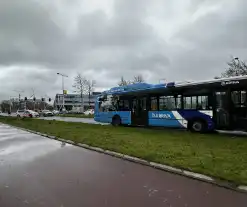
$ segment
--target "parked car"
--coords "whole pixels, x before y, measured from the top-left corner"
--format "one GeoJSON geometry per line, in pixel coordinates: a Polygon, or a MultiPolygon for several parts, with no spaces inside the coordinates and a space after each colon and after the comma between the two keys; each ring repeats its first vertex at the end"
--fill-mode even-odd
{"type": "Polygon", "coordinates": [[[62,110],[58,113],[61,114],[68,114],[68,111],[66,110],[62,110]]]}
{"type": "Polygon", "coordinates": [[[24,115],[25,110],[17,110],[16,114],[18,118],[19,117],[23,117],[23,113],[24,115]]]}
{"type": "Polygon", "coordinates": [[[51,112],[55,115],[58,115],[59,113],[59,111],[55,110],[54,110],[51,112]]]}
{"type": "Polygon", "coordinates": [[[90,109],[86,111],[83,113],[86,115],[93,115],[94,113],[94,109],[90,109]]]}
{"type": "Polygon", "coordinates": [[[16,114],[17,114],[17,117],[23,117],[21,118],[28,117],[32,118],[35,117],[39,117],[39,114],[37,112],[30,110],[18,110],[16,114]]]}
{"type": "Polygon", "coordinates": [[[44,117],[53,116],[54,115],[51,111],[47,110],[43,110],[41,113],[44,117]]]}

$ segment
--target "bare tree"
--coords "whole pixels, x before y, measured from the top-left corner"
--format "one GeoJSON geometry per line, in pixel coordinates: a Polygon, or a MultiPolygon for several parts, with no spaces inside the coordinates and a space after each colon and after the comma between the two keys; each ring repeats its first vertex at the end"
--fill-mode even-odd
{"type": "Polygon", "coordinates": [[[123,76],[121,76],[120,82],[117,84],[120,86],[125,86],[131,84],[139,83],[143,83],[144,81],[144,79],[142,75],[136,75],[138,76],[134,76],[133,80],[125,80],[123,76]]]}
{"type": "Polygon", "coordinates": [[[230,77],[234,76],[247,75],[247,65],[244,61],[240,60],[238,59],[240,58],[235,58],[231,57],[231,60],[228,62],[227,63],[228,67],[225,72],[221,74],[221,77],[230,77]]]}
{"type": "Polygon", "coordinates": [[[74,83],[73,87],[74,87],[76,92],[80,94],[81,100],[81,107],[84,111],[83,95],[84,94],[87,92],[88,86],[88,80],[84,77],[83,77],[81,73],[77,73],[77,75],[74,79],[74,83]]]}
{"type": "Polygon", "coordinates": [[[6,112],[10,110],[10,101],[6,100],[5,100],[1,102],[1,108],[2,112],[6,112]]]}
{"type": "Polygon", "coordinates": [[[134,76],[134,79],[132,83],[143,83],[144,81],[144,79],[142,75],[140,74],[136,76],[134,76]]]}
{"type": "Polygon", "coordinates": [[[89,108],[91,105],[91,96],[94,90],[96,82],[95,80],[87,80],[86,83],[86,91],[88,95],[89,103],[89,108]]]}
{"type": "Polygon", "coordinates": [[[119,83],[117,84],[120,86],[124,86],[129,84],[129,81],[126,81],[122,75],[121,78],[121,79],[119,83]]]}

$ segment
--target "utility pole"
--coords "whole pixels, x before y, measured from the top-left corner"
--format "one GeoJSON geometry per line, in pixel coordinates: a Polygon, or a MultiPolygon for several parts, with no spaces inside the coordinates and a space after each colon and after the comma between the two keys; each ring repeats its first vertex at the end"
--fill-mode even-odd
{"type": "Polygon", "coordinates": [[[13,90],[18,93],[19,97],[19,109],[20,107],[21,103],[20,105],[21,101],[21,93],[25,92],[22,90],[13,90]]]}
{"type": "Polygon", "coordinates": [[[56,74],[62,76],[62,92],[63,96],[62,94],[63,99],[62,106],[62,112],[64,109],[64,96],[65,98],[64,93],[64,77],[69,77],[67,75],[60,73],[58,73],[56,74]]]}
{"type": "Polygon", "coordinates": [[[89,79],[88,84],[88,91],[89,105],[90,110],[91,108],[91,94],[93,93],[94,87],[96,83],[96,81],[94,80],[90,81],[89,79]]]}
{"type": "Polygon", "coordinates": [[[35,112],[35,108],[36,98],[34,89],[32,87],[32,96],[31,94],[30,99],[33,98],[33,109],[35,112]]]}
{"type": "Polygon", "coordinates": [[[9,110],[11,113],[12,110],[12,106],[11,108],[12,104],[11,97],[10,95],[9,106],[9,110]]]}

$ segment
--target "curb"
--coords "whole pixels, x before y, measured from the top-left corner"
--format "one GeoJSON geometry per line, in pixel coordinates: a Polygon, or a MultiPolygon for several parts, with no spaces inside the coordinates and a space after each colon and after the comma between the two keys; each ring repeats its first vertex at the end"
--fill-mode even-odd
{"type": "Polygon", "coordinates": [[[237,186],[232,183],[224,181],[223,182],[216,179],[212,177],[205,175],[189,171],[181,169],[158,163],[152,162],[147,161],[139,158],[108,150],[105,150],[101,148],[87,145],[88,144],[77,143],[71,140],[67,140],[54,136],[27,129],[10,125],[4,123],[2,124],[7,125],[25,131],[55,140],[69,144],[84,148],[90,150],[91,150],[108,155],[125,160],[144,165],[161,170],[172,173],[188,177],[193,179],[198,180],[216,185],[222,187],[240,192],[245,193],[247,193],[247,186],[243,185],[241,185],[237,186]]]}

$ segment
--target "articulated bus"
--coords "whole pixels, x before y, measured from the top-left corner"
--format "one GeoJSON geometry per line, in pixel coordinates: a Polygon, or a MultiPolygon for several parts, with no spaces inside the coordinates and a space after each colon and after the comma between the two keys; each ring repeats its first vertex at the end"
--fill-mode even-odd
{"type": "Polygon", "coordinates": [[[194,132],[204,132],[216,130],[234,130],[247,131],[247,102],[246,98],[247,86],[247,76],[238,76],[229,78],[208,80],[209,81],[185,82],[171,82],[157,85],[144,83],[132,84],[125,86],[115,87],[101,93],[97,98],[95,104],[95,112],[94,119],[98,122],[110,123],[115,126],[121,125],[144,126],[151,126],[177,128],[182,128],[190,130],[194,132]]]}

